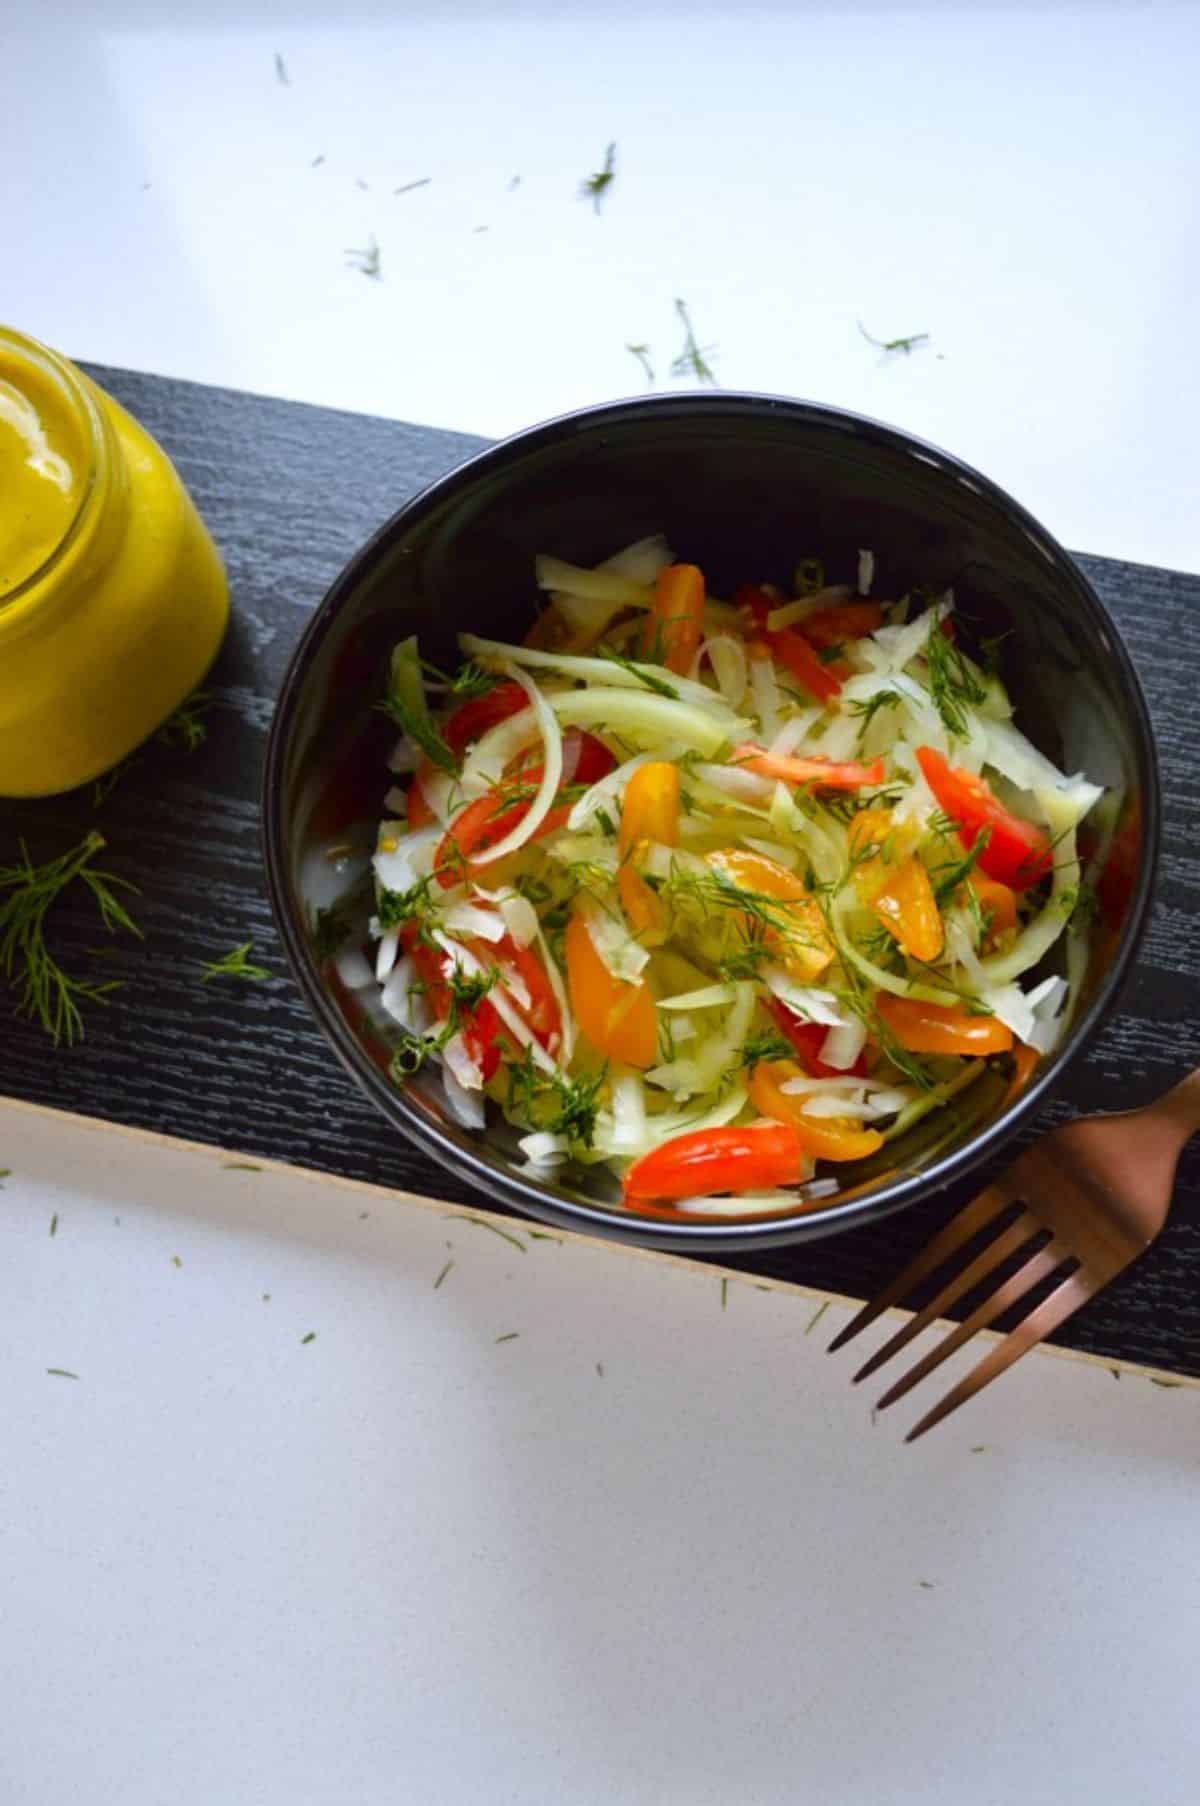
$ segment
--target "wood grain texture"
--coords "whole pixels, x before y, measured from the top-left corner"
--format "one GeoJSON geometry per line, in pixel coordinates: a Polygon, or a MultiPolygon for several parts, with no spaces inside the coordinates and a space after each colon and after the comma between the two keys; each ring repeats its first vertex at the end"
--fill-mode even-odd
{"type": "MultiPolygon", "coordinates": [[[[64,900],[53,925],[62,959],[123,981],[109,1007],[90,1010],[83,1044],[56,1052],[32,1023],[0,1016],[0,1086],[21,1098],[467,1203],[482,1199],[395,1135],[339,1070],[285,971],[266,896],[259,848],[257,795],[265,738],[280,677],[308,614],[348,556],[403,500],[486,442],[474,438],[128,372],[100,369],[91,373],[142,420],[173,456],[217,539],[230,573],[234,622],[212,677],[208,740],[194,754],[151,741],[97,808],[90,789],[40,804],[0,803],[0,864],[24,837],[37,857],[62,850],[95,825],[109,838],[108,863],[141,886],[136,911],[146,944],[107,938],[79,899],[64,900]],[[247,939],[273,975],[268,983],[202,982],[201,965],[247,939]]],[[[1119,623],[1149,693],[1163,766],[1165,837],[1161,884],[1148,939],[1122,1008],[1042,1119],[1042,1125],[1085,1110],[1128,1107],[1151,1098],[1200,1059],[1200,952],[1192,929],[1200,896],[1200,780],[1193,751],[1200,661],[1200,578],[1082,556],[1080,561],[1119,623]]],[[[1074,1347],[1200,1375],[1200,1144],[1183,1157],[1172,1221],[1159,1244],[1059,1337],[1074,1347]]],[[[876,1288],[975,1187],[972,1181],[885,1222],[823,1242],[722,1263],[863,1297],[876,1288]]],[[[16,1165],[12,1150],[0,1148],[0,1165],[16,1165]]]]}

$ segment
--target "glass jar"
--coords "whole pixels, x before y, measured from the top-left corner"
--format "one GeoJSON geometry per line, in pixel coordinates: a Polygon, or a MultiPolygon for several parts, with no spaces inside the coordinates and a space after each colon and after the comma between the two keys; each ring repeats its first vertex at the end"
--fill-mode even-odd
{"type": "Polygon", "coordinates": [[[0,327],[0,797],[34,797],[70,790],[111,768],[154,731],[204,677],[220,646],[228,616],[228,589],[219,556],[181,480],[164,452],[126,411],[65,358],[22,334],[0,327]]]}

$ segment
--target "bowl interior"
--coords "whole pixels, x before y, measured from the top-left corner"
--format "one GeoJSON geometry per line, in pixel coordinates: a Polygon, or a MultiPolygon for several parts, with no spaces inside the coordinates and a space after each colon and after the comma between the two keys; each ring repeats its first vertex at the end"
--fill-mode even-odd
{"type": "Polygon", "coordinates": [[[364,851],[384,810],[393,729],[377,710],[389,650],[400,636],[418,633],[423,656],[452,666],[458,630],[519,639],[533,618],[536,552],[590,565],[641,536],[663,530],[677,556],[700,564],[717,595],[745,580],[787,582],[799,556],[820,556],[830,580],[852,580],[859,547],[875,552],[875,595],[891,598],[914,586],[954,589],[957,607],[980,637],[1000,639],[999,660],[1023,729],[1057,763],[1106,787],[1082,840],[1089,897],[1043,968],[1072,976],[1075,1002],[1070,1029],[1026,1105],[1082,1041],[1109,1002],[1136,940],[1149,883],[1157,821],[1152,748],[1137,680],[1109,619],[1075,566],[1017,505],[956,461],[869,422],[807,406],[746,396],[659,398],[570,417],[503,443],[429,490],[387,524],[338,580],[309,628],[286,680],[272,739],[266,799],[268,856],[278,911],[297,974],[342,1059],[402,1126],[496,1195],[536,1213],[668,1245],[698,1237],[713,1246],[828,1232],[894,1207],[984,1152],[1024,1109],[1009,1107],[1003,1077],[989,1074],[955,1108],[935,1113],[883,1151],[828,1208],[803,1217],[657,1228],[614,1211],[616,1184],[599,1168],[566,1171],[553,1182],[531,1181],[515,1151],[515,1133],[499,1119],[478,1137],[446,1117],[437,1079],[422,1075],[399,1094],[386,1078],[387,1049],[361,1009],[311,953],[312,911],[331,900],[330,841],[354,840],[364,851]]]}

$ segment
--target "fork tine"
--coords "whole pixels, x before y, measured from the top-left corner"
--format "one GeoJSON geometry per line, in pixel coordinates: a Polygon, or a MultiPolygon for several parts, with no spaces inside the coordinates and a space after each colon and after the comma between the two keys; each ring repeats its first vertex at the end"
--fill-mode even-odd
{"type": "Polygon", "coordinates": [[[953,1274],[934,1297],[893,1334],[853,1376],[854,1384],[867,1377],[888,1361],[935,1320],[944,1316],[956,1300],[965,1296],[1032,1237],[1040,1232],[1040,1224],[1025,1211],[1017,1221],[979,1252],[965,1268],[953,1274]]]}
{"type": "Polygon", "coordinates": [[[1068,1256],[1068,1251],[1051,1241],[1046,1247],[1034,1254],[966,1319],[951,1330],[936,1347],[924,1356],[881,1397],[876,1408],[885,1409],[909,1391],[982,1328],[986,1327],[1029,1290],[1032,1285],[1049,1276],[1068,1256]]]}
{"type": "Polygon", "coordinates": [[[996,1184],[983,1189],[975,1198],[933,1237],[910,1263],[863,1307],[851,1322],[830,1342],[828,1352],[835,1352],[870,1324],[885,1310],[911,1292],[950,1255],[968,1241],[1014,1200],[996,1184]]]}
{"type": "Polygon", "coordinates": [[[914,1441],[990,1383],[1094,1296],[1104,1282],[1087,1276],[1082,1269],[1077,1269],[1057,1286],[1039,1306],[1000,1342],[931,1410],[907,1433],[906,1442],[914,1441]]]}

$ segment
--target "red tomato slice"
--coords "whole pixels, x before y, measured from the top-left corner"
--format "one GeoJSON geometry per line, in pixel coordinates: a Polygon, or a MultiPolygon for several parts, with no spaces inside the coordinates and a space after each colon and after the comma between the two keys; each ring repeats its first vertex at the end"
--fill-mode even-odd
{"type": "Polygon", "coordinates": [[[734,748],[733,760],[741,767],[766,777],[797,785],[808,784],[824,789],[852,789],[882,785],[885,780],[885,766],[882,757],[867,765],[851,761],[835,762],[816,754],[806,758],[772,754],[754,742],[745,742],[734,748]]]}
{"type": "MultiPolygon", "coordinates": [[[[422,982],[432,1015],[437,1022],[449,1019],[452,997],[444,975],[445,954],[419,940],[418,924],[407,923],[401,930],[400,939],[405,952],[411,959],[422,982]]],[[[485,996],[461,1022],[461,1030],[467,1051],[480,1069],[484,1082],[489,1082],[499,1068],[501,1053],[498,1038],[502,1025],[497,1012],[485,996]]]]}
{"type": "Polygon", "coordinates": [[[917,760],[940,808],[955,821],[961,843],[969,850],[985,830],[989,837],[979,859],[979,867],[986,875],[1018,891],[1030,888],[1051,871],[1053,860],[1051,842],[1042,829],[1016,816],[996,798],[984,780],[960,768],[951,767],[941,754],[929,747],[917,748],[917,760]]]}
{"type": "Polygon", "coordinates": [[[720,1127],[693,1131],[673,1138],[634,1162],[625,1177],[624,1188],[626,1200],[678,1199],[713,1192],[745,1192],[798,1183],[810,1169],[797,1132],[787,1124],[765,1121],[744,1127],[720,1127]]]}
{"type": "Polygon", "coordinates": [[[518,946],[511,936],[507,935],[495,944],[474,941],[471,948],[484,966],[509,967],[523,982],[530,998],[528,1007],[509,993],[514,1008],[544,1048],[552,1054],[561,1037],[562,1021],[558,1002],[542,961],[532,948],[518,946]]]}
{"type": "Polygon", "coordinates": [[[823,664],[813,646],[798,632],[790,628],[771,631],[766,626],[767,616],[778,604],[754,585],[742,585],[737,591],[734,599],[736,604],[749,610],[757,632],[768,644],[773,654],[818,701],[826,702],[840,693],[843,681],[830,667],[823,664]]]}

